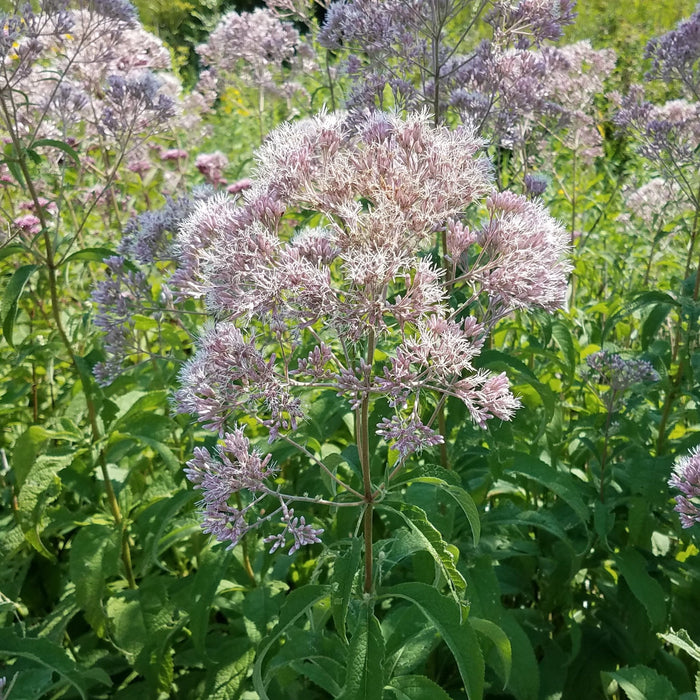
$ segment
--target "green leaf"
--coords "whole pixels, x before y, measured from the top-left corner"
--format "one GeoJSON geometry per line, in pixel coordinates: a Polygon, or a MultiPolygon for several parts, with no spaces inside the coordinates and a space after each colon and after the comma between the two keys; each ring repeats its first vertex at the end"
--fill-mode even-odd
{"type": "Polygon", "coordinates": [[[508,686],[511,693],[519,700],[535,700],[539,697],[540,669],[530,640],[517,620],[517,611],[505,609],[501,601],[501,586],[496,575],[494,563],[489,556],[483,556],[472,561],[466,575],[471,606],[470,619],[473,613],[496,623],[507,635],[510,643],[512,664],[508,686]]]}
{"type": "MultiPolygon", "coordinates": [[[[540,382],[529,367],[522,361],[498,350],[491,349],[482,351],[479,357],[475,359],[475,366],[487,368],[497,372],[503,371],[516,370],[517,377],[512,384],[523,382],[531,387],[539,397],[544,409],[542,420],[539,430],[539,436],[543,434],[548,422],[554,414],[556,400],[554,394],[550,388],[540,382]]],[[[533,438],[538,440],[538,435],[533,438]]]]}
{"type": "Polygon", "coordinates": [[[698,662],[700,662],[700,647],[691,639],[686,630],[682,629],[677,631],[677,632],[671,629],[668,633],[661,633],[657,636],[661,638],[686,652],[698,662]]]}
{"type": "Polygon", "coordinates": [[[172,645],[173,638],[185,624],[186,617],[178,614],[170,595],[171,581],[163,577],[148,577],[141,582],[138,592],[140,611],[146,631],[146,644],[136,660],[134,670],[145,677],[151,690],[151,696],[155,698],[171,693],[174,674],[174,663],[172,645]]]}
{"type": "Polygon", "coordinates": [[[438,631],[455,658],[461,677],[470,700],[479,700],[483,697],[485,668],[482,653],[475,633],[467,621],[462,619],[462,612],[459,605],[450,597],[442,594],[432,586],[421,583],[414,582],[399,584],[381,591],[379,598],[402,598],[416,605],[438,631]]]}
{"type": "Polygon", "coordinates": [[[269,664],[267,670],[271,674],[288,666],[299,674],[305,676],[328,693],[334,698],[338,698],[341,694],[346,672],[346,666],[343,662],[347,655],[347,645],[343,645],[336,635],[325,635],[316,631],[312,631],[296,628],[294,632],[294,639],[289,643],[283,644],[269,664]]]}
{"type": "Polygon", "coordinates": [[[218,663],[207,663],[207,679],[203,695],[208,700],[231,700],[238,697],[241,690],[245,683],[251,665],[255,657],[255,651],[245,639],[236,639],[217,645],[216,651],[211,654],[218,663]]]}
{"type": "Polygon", "coordinates": [[[451,700],[451,698],[439,685],[425,676],[413,675],[401,676],[392,679],[387,688],[392,691],[397,700],[451,700]]]}
{"type": "Polygon", "coordinates": [[[647,350],[653,341],[659,329],[666,319],[672,307],[670,304],[658,304],[652,308],[644,321],[641,331],[641,345],[643,350],[647,350]]]}
{"type": "Polygon", "coordinates": [[[24,247],[17,245],[6,245],[1,247],[0,248],[0,260],[2,260],[13,255],[22,253],[25,251],[24,247]]]}
{"type": "Polygon", "coordinates": [[[260,642],[268,632],[268,628],[278,616],[279,612],[287,586],[284,582],[272,580],[263,583],[247,593],[242,604],[242,612],[246,629],[249,639],[254,643],[260,642]]]}
{"type": "Polygon", "coordinates": [[[27,540],[39,553],[51,560],[55,560],[55,555],[46,549],[41,539],[41,533],[44,526],[43,519],[44,513],[49,505],[59,496],[63,485],[57,473],[70,464],[72,460],[72,455],[68,455],[41,455],[36,458],[19,491],[17,500],[18,504],[18,519],[27,540]]]}
{"type": "Polygon", "coordinates": [[[619,686],[625,693],[628,700],[678,700],[678,695],[670,681],[666,678],[660,675],[653,669],[641,665],[634,667],[621,669],[614,672],[602,672],[601,677],[605,686],[609,685],[612,681],[616,681],[619,686]]]}
{"type": "MultiPolygon", "coordinates": [[[[144,434],[148,426],[143,426],[142,430],[132,433],[132,437],[137,438],[139,442],[149,446],[160,456],[164,464],[174,473],[178,473],[182,467],[182,463],[165,443],[144,434]]],[[[161,418],[164,420],[156,420],[146,421],[151,425],[156,425],[161,429],[166,423],[173,427],[170,419],[158,416],[154,416],[150,418],[161,418]]]]}
{"type": "Polygon", "coordinates": [[[95,678],[104,683],[106,677],[102,674],[86,673],[87,669],[80,668],[67,653],[64,649],[46,638],[17,637],[12,629],[0,629],[0,656],[10,657],[20,657],[30,660],[35,666],[48,669],[58,674],[71,684],[84,700],[88,698],[88,686],[86,682],[86,675],[95,678]]]}
{"type": "Polygon", "coordinates": [[[615,555],[615,560],[619,570],[633,594],[643,604],[653,628],[658,628],[664,625],[666,618],[666,607],[664,590],[658,582],[650,576],[647,570],[647,562],[641,554],[633,550],[629,549],[615,555]]]}
{"type": "Polygon", "coordinates": [[[641,309],[651,305],[662,304],[666,304],[678,307],[682,305],[679,302],[667,293],[658,291],[649,291],[639,295],[628,304],[625,304],[621,310],[607,316],[601,335],[600,345],[603,346],[608,333],[612,330],[619,324],[621,319],[632,314],[641,309]]]}
{"type": "Polygon", "coordinates": [[[209,549],[200,557],[201,564],[195,575],[192,590],[192,594],[186,604],[190,619],[188,626],[191,632],[193,645],[195,649],[201,656],[206,657],[205,644],[206,637],[209,627],[211,608],[220,582],[229,567],[232,554],[228,549],[222,552],[218,549],[213,550],[209,549]]]}
{"type": "Polygon", "coordinates": [[[411,531],[421,540],[424,550],[430,554],[434,561],[438,571],[443,575],[452,590],[456,601],[458,591],[464,591],[466,587],[464,579],[456,568],[454,555],[437,529],[432,526],[423,510],[411,504],[399,502],[384,502],[377,505],[377,510],[386,510],[400,516],[408,526],[411,531]]]}
{"type": "Polygon", "coordinates": [[[341,682],[337,678],[342,678],[344,674],[345,668],[334,659],[327,657],[316,656],[307,658],[302,661],[300,660],[293,661],[288,665],[300,676],[304,676],[328,693],[332,698],[336,698],[340,696],[342,691],[341,682]]]}
{"type": "Polygon", "coordinates": [[[63,259],[61,264],[64,265],[73,261],[79,261],[100,262],[109,257],[116,255],[116,252],[111,249],[103,247],[90,247],[75,252],[63,259]]]}
{"type": "Polygon", "coordinates": [[[450,484],[458,486],[462,484],[458,475],[454,471],[450,471],[438,465],[430,464],[424,465],[413,465],[403,468],[395,478],[391,482],[392,489],[398,486],[407,484],[420,479],[427,479],[432,478],[450,484]]]}
{"type": "Polygon", "coordinates": [[[373,604],[363,602],[358,622],[351,639],[348,654],[348,661],[344,689],[338,700],[381,700],[384,682],[382,668],[385,650],[383,634],[378,621],[372,612],[373,604]]]}
{"type": "Polygon", "coordinates": [[[3,293],[2,301],[0,299],[0,318],[2,322],[3,334],[8,344],[14,348],[13,335],[14,325],[18,310],[18,301],[28,280],[33,273],[40,268],[40,265],[32,264],[22,266],[15,271],[3,293]]]}
{"type": "Polygon", "coordinates": [[[512,652],[510,640],[502,628],[493,622],[489,620],[478,618],[472,616],[469,619],[470,626],[479,634],[489,639],[493,644],[495,648],[502,665],[504,686],[507,686],[510,676],[512,664],[512,652]]]}
{"type": "Polygon", "coordinates": [[[551,329],[553,338],[565,359],[566,363],[567,374],[569,381],[573,378],[577,363],[577,357],[572,336],[568,327],[563,321],[557,320],[552,323],[551,329]]]}
{"type": "Polygon", "coordinates": [[[440,637],[436,629],[430,625],[426,625],[424,617],[417,614],[413,606],[398,606],[387,614],[382,621],[382,627],[386,641],[385,677],[408,675],[424,664],[430,654],[440,642],[440,637]]]}
{"type": "Polygon", "coordinates": [[[535,481],[558,496],[572,508],[582,523],[586,524],[590,517],[590,509],[579,495],[582,485],[577,479],[569,474],[558,471],[553,467],[526,453],[515,452],[511,455],[515,465],[508,468],[507,473],[515,473],[520,474],[535,481]]]}
{"type": "Polygon", "coordinates": [[[62,151],[72,158],[76,166],[79,165],[80,161],[78,154],[69,144],[59,140],[47,138],[43,138],[33,142],[31,146],[32,149],[44,146],[53,147],[62,151]]]}
{"type": "Polygon", "coordinates": [[[481,525],[479,513],[475,503],[469,493],[459,486],[447,483],[441,479],[433,477],[418,477],[415,482],[431,484],[435,485],[453,498],[462,510],[466,517],[469,523],[474,541],[474,546],[478,545],[481,531],[481,525]]]}
{"type": "Polygon", "coordinates": [[[5,161],[11,173],[20,185],[24,188],[26,187],[24,177],[19,163],[19,159],[17,151],[15,148],[13,143],[6,143],[3,150],[5,157],[5,161]]]}
{"type": "Polygon", "coordinates": [[[346,629],[346,618],[355,575],[359,568],[362,545],[360,538],[353,538],[349,549],[344,555],[335,557],[333,568],[333,573],[331,589],[331,609],[335,626],[342,640],[347,642],[346,629]]]}
{"type": "Polygon", "coordinates": [[[266,690],[269,680],[267,676],[263,679],[262,667],[265,659],[270,649],[285,632],[302,616],[311,610],[313,606],[328,596],[329,591],[327,586],[316,584],[308,584],[300,588],[293,590],[287,597],[285,604],[281,610],[279,622],[270,634],[261,644],[253,669],[253,681],[254,687],[261,700],[270,700],[266,690]]]}
{"type": "Polygon", "coordinates": [[[106,600],[105,605],[110,635],[110,639],[125,657],[130,664],[134,664],[138,656],[143,650],[148,641],[149,636],[145,625],[136,591],[128,590],[117,592],[106,600]]]}
{"type": "Polygon", "coordinates": [[[558,538],[568,546],[571,547],[571,542],[566,532],[561,525],[558,519],[548,512],[543,510],[536,511],[522,510],[513,504],[505,502],[490,510],[484,517],[490,531],[508,525],[519,527],[535,527],[546,531],[558,538]]]}
{"type": "MultiPolygon", "coordinates": [[[[160,499],[143,510],[135,521],[135,525],[142,534],[142,544],[145,555],[141,563],[142,574],[145,574],[151,565],[167,570],[159,560],[160,554],[168,545],[177,541],[175,536],[180,526],[180,521],[175,517],[180,511],[198,498],[198,492],[184,489],[166,497],[160,499]]],[[[189,521],[187,525],[195,525],[194,521],[189,521]]],[[[179,533],[179,537],[184,537],[187,533],[179,533]]]]}
{"type": "Polygon", "coordinates": [[[76,600],[85,613],[85,617],[100,638],[105,638],[107,621],[102,600],[107,579],[115,575],[118,570],[120,543],[119,531],[113,526],[90,524],[81,528],[71,543],[69,571],[76,588],[76,600]]]}
{"type": "Polygon", "coordinates": [[[43,449],[46,443],[51,437],[51,432],[38,425],[32,425],[16,440],[12,454],[12,465],[15,478],[15,487],[20,490],[26,478],[35,462],[38,455],[43,449]]]}

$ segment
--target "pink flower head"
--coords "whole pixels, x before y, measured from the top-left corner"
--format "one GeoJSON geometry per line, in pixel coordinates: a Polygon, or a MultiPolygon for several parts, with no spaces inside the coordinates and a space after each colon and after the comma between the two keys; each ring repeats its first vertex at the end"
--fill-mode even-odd
{"type": "Polygon", "coordinates": [[[673,468],[673,472],[668,482],[669,486],[679,490],[682,494],[675,496],[676,504],[675,509],[679,514],[680,520],[683,528],[688,528],[700,522],[700,446],[694,448],[686,455],[677,458],[673,468]]]}
{"type": "Polygon", "coordinates": [[[176,161],[181,160],[187,158],[188,154],[187,150],[181,149],[167,149],[161,153],[161,160],[166,161],[176,161]]]}
{"type": "Polygon", "coordinates": [[[237,194],[251,187],[253,183],[249,178],[244,178],[229,185],[225,190],[230,194],[237,194]]]}
{"type": "Polygon", "coordinates": [[[41,230],[41,223],[39,218],[32,214],[27,214],[14,219],[13,223],[24,233],[35,234],[39,233],[41,230]]]}
{"type": "Polygon", "coordinates": [[[198,155],[195,161],[195,165],[209,183],[215,186],[227,183],[223,176],[223,172],[228,164],[228,159],[221,151],[217,151],[209,154],[202,154],[198,155]]]}
{"type": "MultiPolygon", "coordinates": [[[[444,441],[430,418],[436,404],[452,397],[463,402],[476,425],[486,427],[491,420],[509,420],[519,405],[506,376],[475,367],[492,319],[515,308],[538,306],[550,310],[563,303],[568,269],[566,232],[545,211],[543,205],[516,194],[494,192],[491,164],[479,153],[481,142],[470,130],[432,126],[428,113],[400,116],[378,112],[348,116],[327,113],[284,125],[271,133],[257,154],[257,166],[250,184],[236,200],[221,193],[200,202],[180,227],[178,241],[182,266],[174,279],[182,296],[202,297],[217,320],[201,336],[196,353],[183,368],[176,402],[181,413],[196,413],[201,423],[227,440],[231,424],[244,416],[266,430],[270,440],[289,438],[307,418],[307,408],[321,389],[345,398],[350,410],[363,410],[380,401],[392,409],[375,430],[403,461],[444,441]],[[448,234],[448,254],[457,274],[450,276],[433,262],[431,252],[442,233],[448,234]],[[449,304],[450,290],[458,287],[468,302],[456,310],[449,304]]],[[[284,531],[267,539],[274,550],[292,535],[292,551],[319,535],[288,507],[295,497],[279,494],[284,531]]],[[[236,538],[250,526],[241,508],[227,505],[207,514],[210,531],[236,538]]]]}

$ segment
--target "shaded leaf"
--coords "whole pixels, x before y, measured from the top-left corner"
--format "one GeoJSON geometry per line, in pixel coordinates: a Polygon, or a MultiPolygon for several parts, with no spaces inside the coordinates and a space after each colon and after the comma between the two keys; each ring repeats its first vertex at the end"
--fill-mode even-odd
{"type": "Polygon", "coordinates": [[[331,589],[331,609],[335,626],[342,640],[347,641],[345,625],[350,598],[355,575],[359,568],[362,545],[360,538],[352,538],[350,547],[344,555],[335,557],[333,568],[333,575],[331,589]]]}
{"type": "Polygon", "coordinates": [[[382,667],[385,649],[383,635],[378,621],[372,612],[373,604],[364,601],[358,622],[350,642],[344,689],[338,700],[381,700],[383,684],[382,667]]]}
{"type": "Polygon", "coordinates": [[[619,570],[633,594],[643,605],[653,627],[658,628],[664,624],[666,617],[666,607],[664,590],[658,582],[649,575],[646,561],[643,556],[634,550],[629,549],[614,555],[619,570]]]}
{"type": "Polygon", "coordinates": [[[424,676],[412,675],[400,676],[392,679],[387,687],[393,694],[397,700],[451,700],[450,696],[439,686],[435,682],[424,676]]]}
{"type": "Polygon", "coordinates": [[[102,672],[86,674],[86,670],[78,666],[63,648],[45,638],[17,637],[12,629],[0,629],[0,655],[7,657],[21,657],[29,660],[38,667],[46,668],[66,679],[78,692],[82,698],[88,699],[88,684],[85,678],[90,677],[106,685],[110,685],[109,678],[102,672]]]}
{"type": "Polygon", "coordinates": [[[18,302],[26,284],[33,273],[41,267],[35,264],[21,266],[16,270],[5,288],[0,304],[0,318],[5,339],[10,346],[14,347],[13,335],[14,325],[18,310],[18,302]]]}
{"type": "Polygon", "coordinates": [[[456,591],[465,591],[466,585],[463,577],[456,568],[454,555],[437,529],[432,526],[423,510],[411,504],[398,502],[391,503],[385,502],[377,505],[377,509],[390,511],[400,516],[422,543],[423,549],[431,555],[437,567],[453,590],[456,598],[456,591]]]}
{"type": "Polygon", "coordinates": [[[99,637],[105,638],[107,619],[102,601],[106,580],[118,572],[120,540],[119,532],[112,526],[90,524],[81,528],[71,542],[69,572],[76,589],[76,600],[84,611],[85,617],[99,637]]]}
{"type": "Polygon", "coordinates": [[[311,610],[314,605],[328,596],[329,590],[327,586],[315,584],[308,584],[301,588],[293,590],[287,597],[286,601],[280,612],[280,619],[277,625],[261,644],[253,669],[253,683],[256,691],[259,695],[261,700],[270,700],[266,690],[269,680],[266,673],[264,679],[262,667],[269,650],[286,631],[302,616],[311,610]]]}
{"type": "Polygon", "coordinates": [[[426,584],[409,582],[396,585],[381,591],[380,599],[396,597],[405,599],[416,605],[435,627],[453,654],[470,700],[480,700],[483,696],[485,668],[482,653],[475,632],[463,618],[460,606],[450,597],[442,594],[432,586],[426,584]]]}
{"type": "Polygon", "coordinates": [[[612,672],[601,672],[604,685],[609,685],[611,681],[616,681],[619,686],[625,693],[628,700],[678,700],[678,695],[670,681],[665,677],[660,675],[654,670],[645,666],[638,666],[630,668],[625,668],[612,672]]]}

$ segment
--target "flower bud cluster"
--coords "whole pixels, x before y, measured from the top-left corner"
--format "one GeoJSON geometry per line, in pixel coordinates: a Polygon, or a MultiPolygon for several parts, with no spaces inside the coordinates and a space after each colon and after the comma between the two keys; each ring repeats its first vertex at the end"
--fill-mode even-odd
{"type": "Polygon", "coordinates": [[[619,394],[625,391],[635,384],[659,381],[659,375],[649,361],[630,358],[623,358],[617,353],[601,350],[585,357],[589,369],[587,375],[595,383],[609,386],[613,391],[619,394]]]}
{"type": "Polygon", "coordinates": [[[122,364],[125,358],[137,351],[137,342],[134,336],[135,319],[133,314],[140,312],[145,298],[150,298],[150,287],[143,272],[128,269],[125,259],[120,256],[111,256],[104,261],[108,269],[108,277],[96,286],[91,299],[98,306],[94,324],[104,332],[103,344],[109,360],[97,364],[94,369],[95,378],[102,386],[111,383],[122,370],[122,364]]]}

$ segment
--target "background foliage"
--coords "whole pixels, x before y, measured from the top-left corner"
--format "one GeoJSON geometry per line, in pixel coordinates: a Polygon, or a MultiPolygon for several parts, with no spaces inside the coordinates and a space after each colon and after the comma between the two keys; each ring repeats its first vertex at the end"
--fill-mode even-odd
{"type": "MultiPolygon", "coordinates": [[[[350,93],[340,51],[324,51],[316,41],[322,12],[295,27],[317,49],[318,72],[305,71],[286,58],[266,85],[241,82],[242,70],[221,71],[216,88],[202,82],[195,46],[205,41],[232,5],[188,0],[168,3],[138,2],[139,23],[166,43],[149,51],[148,67],[172,78],[172,112],[121,66],[140,120],[110,131],[103,126],[114,87],[106,73],[81,81],[95,121],[82,112],[74,122],[47,109],[33,94],[3,116],[0,342],[0,654],[1,698],[321,698],[409,700],[460,698],[689,700],[700,696],[700,564],[697,525],[682,530],[668,483],[674,461],[698,445],[698,204],[676,193],[676,208],[631,198],[640,187],[669,172],[639,147],[645,132],[614,123],[619,98],[651,68],[643,47],[693,12],[692,2],[583,3],[560,45],[588,38],[595,49],[615,48],[617,65],[593,100],[591,113],[602,151],[586,161],[563,140],[564,131],[549,124],[520,151],[496,140],[486,147],[500,183],[524,192],[524,161],[547,176],[542,200],[571,234],[573,271],[565,310],[513,312],[496,324],[478,361],[483,369],[506,372],[523,405],[512,420],[476,427],[462,402],[451,398],[444,408],[446,447],[427,449],[413,459],[393,498],[378,506],[374,521],[375,590],[364,593],[357,512],[310,503],[307,517],[323,527],[323,543],[274,554],[256,531],[231,551],[201,531],[197,493],[182,472],[195,447],[214,448],[217,436],[172,409],[182,364],[192,356],[206,308],[191,299],[178,307],[166,293],[174,266],[172,248],[146,262],[130,244],[129,218],[212,193],[192,192],[197,185],[246,189],[254,150],[279,121],[304,117],[350,93]],[[585,361],[601,349],[652,365],[656,379],[619,385],[585,361]],[[111,382],[97,382],[93,372],[118,348],[124,361],[111,382]],[[104,310],[118,297],[127,305],[112,317],[104,310]],[[121,269],[109,259],[119,251],[127,258],[121,269]],[[129,347],[112,332],[129,328],[129,347]],[[278,87],[296,85],[290,99],[278,87]]],[[[303,429],[305,445],[351,483],[361,484],[351,411],[333,390],[314,394],[303,429]]],[[[250,422],[251,441],[281,465],[277,485],[298,494],[316,493],[320,472],[288,444],[273,443],[250,422]]],[[[72,76],[60,58],[75,44],[65,43],[36,61],[48,75],[72,76]]],[[[657,104],[684,94],[677,82],[649,82],[647,96],[657,104]]],[[[170,247],[189,204],[157,221],[170,247]]],[[[6,106],[14,71],[5,46],[2,95],[6,106]]],[[[370,448],[382,460],[396,459],[375,435],[370,448]]],[[[2,2],[7,28],[18,10],[2,2]]],[[[379,404],[368,419],[375,426],[385,417],[379,404]]],[[[686,163],[698,165],[697,145],[686,163]]],[[[139,219],[142,230],[156,220],[139,219]]]]}

